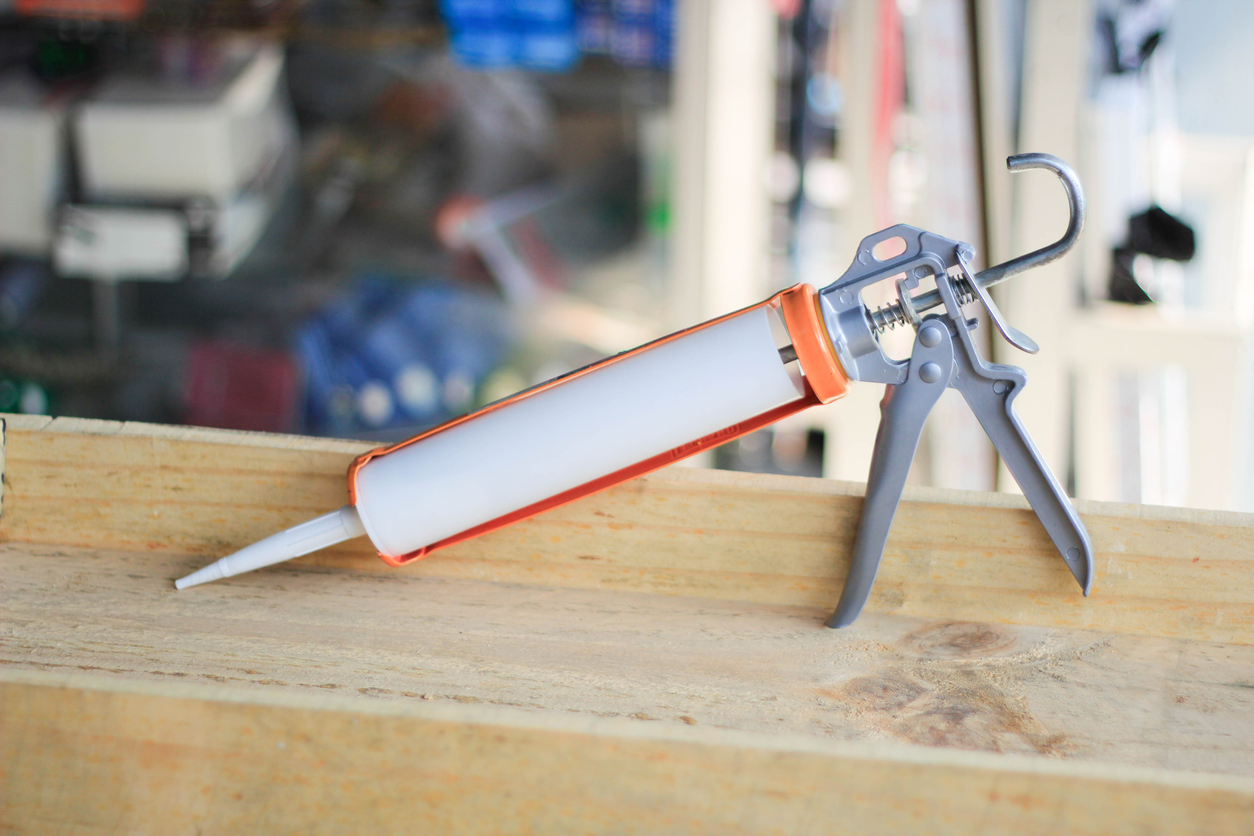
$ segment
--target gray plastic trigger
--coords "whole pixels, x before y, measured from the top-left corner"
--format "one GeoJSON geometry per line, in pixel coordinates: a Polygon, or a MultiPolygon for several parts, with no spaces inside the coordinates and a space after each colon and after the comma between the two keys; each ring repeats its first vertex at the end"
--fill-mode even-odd
{"type": "Polygon", "coordinates": [[[875,580],[887,539],[922,432],[926,418],[949,383],[954,370],[954,347],[950,331],[939,317],[928,317],[923,322],[915,342],[905,383],[887,386],[881,405],[881,419],[876,438],[858,532],[840,601],[826,625],[835,628],[850,625],[862,611],[875,580]]]}

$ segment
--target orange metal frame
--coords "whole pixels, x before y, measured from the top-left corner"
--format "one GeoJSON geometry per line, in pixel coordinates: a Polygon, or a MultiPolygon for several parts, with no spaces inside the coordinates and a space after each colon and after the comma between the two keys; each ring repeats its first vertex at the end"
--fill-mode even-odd
{"type": "Polygon", "coordinates": [[[357,503],[356,481],[359,470],[371,460],[423,440],[488,413],[684,336],[761,307],[775,307],[782,315],[803,373],[807,392],[796,400],[757,416],[461,532],[399,557],[379,552],[380,559],[392,566],[400,566],[422,558],[439,549],[476,537],[608,488],[759,429],[814,405],[831,402],[845,394],[849,379],[840,366],[822,323],[815,289],[808,284],[798,284],[763,302],[675,333],[559,377],[454,419],[392,446],[369,451],[356,459],[348,469],[348,491],[351,504],[357,503]]]}

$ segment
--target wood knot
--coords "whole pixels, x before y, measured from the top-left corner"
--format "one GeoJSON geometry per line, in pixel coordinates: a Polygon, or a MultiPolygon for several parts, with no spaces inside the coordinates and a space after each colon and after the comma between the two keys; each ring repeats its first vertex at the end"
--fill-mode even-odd
{"type": "Polygon", "coordinates": [[[1017,644],[1016,637],[987,624],[959,621],[947,621],[924,626],[908,634],[901,641],[898,648],[906,654],[926,659],[964,659],[994,656],[1013,649],[1017,644]]]}

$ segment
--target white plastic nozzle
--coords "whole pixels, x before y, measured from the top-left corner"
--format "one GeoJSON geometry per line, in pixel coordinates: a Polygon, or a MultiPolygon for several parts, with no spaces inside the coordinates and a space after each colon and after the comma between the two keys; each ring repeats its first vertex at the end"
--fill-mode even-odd
{"type": "Polygon", "coordinates": [[[175,582],[175,586],[179,590],[243,573],[291,559],[364,534],[365,530],[355,507],[348,504],[342,508],[261,540],[175,582]]]}

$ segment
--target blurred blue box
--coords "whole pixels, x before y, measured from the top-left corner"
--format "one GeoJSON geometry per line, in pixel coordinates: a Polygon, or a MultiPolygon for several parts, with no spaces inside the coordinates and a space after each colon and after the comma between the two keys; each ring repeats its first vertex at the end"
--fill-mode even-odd
{"type": "Polygon", "coordinates": [[[574,66],[579,57],[573,0],[441,0],[440,9],[450,32],[450,43],[455,57],[465,66],[483,69],[519,66],[548,71],[562,71],[574,66]]]}

